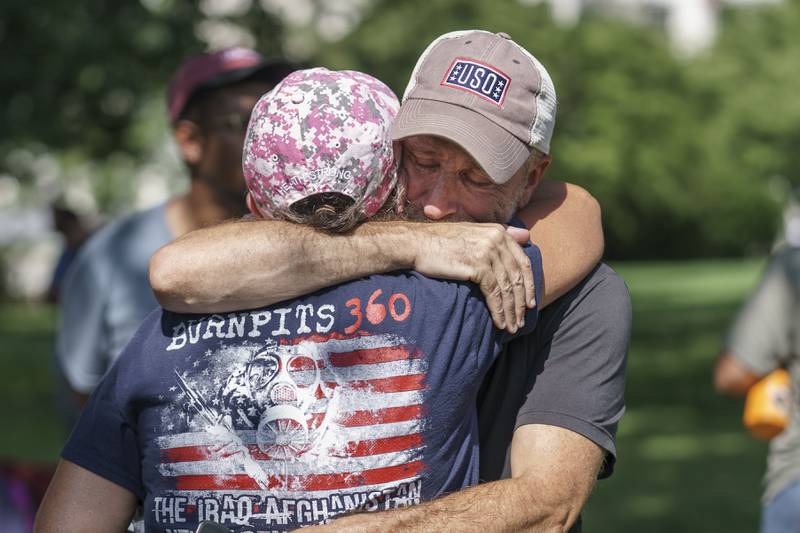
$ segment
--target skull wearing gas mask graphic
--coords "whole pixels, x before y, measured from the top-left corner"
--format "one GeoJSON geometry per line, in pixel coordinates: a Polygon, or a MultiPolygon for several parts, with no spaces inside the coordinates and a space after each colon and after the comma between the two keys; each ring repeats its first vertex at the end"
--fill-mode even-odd
{"type": "Polygon", "coordinates": [[[321,377],[319,356],[315,345],[305,343],[293,346],[272,346],[252,356],[246,367],[244,376],[248,394],[260,415],[257,427],[256,438],[259,449],[276,459],[290,460],[304,454],[313,445],[323,426],[325,409],[329,394],[321,377]]]}

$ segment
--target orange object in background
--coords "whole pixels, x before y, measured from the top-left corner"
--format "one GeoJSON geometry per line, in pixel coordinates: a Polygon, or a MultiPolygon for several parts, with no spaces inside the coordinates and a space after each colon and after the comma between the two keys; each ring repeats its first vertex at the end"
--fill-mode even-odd
{"type": "Polygon", "coordinates": [[[788,423],[790,395],[790,377],[787,371],[780,369],[769,374],[752,386],[748,392],[746,399],[743,418],[744,425],[752,435],[760,439],[769,440],[781,433],[786,427],[788,423]]]}

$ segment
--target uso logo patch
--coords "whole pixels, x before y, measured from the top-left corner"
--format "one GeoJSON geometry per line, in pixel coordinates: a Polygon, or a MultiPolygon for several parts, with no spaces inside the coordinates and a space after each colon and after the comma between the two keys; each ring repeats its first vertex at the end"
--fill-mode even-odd
{"type": "Polygon", "coordinates": [[[510,82],[510,78],[494,67],[470,59],[456,58],[441,83],[442,86],[446,86],[467,91],[492,102],[497,105],[502,106],[510,82]]]}

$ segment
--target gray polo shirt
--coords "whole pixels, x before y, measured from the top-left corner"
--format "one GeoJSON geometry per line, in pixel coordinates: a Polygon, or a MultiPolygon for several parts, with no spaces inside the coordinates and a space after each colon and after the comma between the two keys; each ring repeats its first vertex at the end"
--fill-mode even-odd
{"type": "Polygon", "coordinates": [[[631,328],[631,305],[628,291],[622,279],[607,265],[601,263],[581,283],[542,311],[535,331],[511,342],[502,356],[497,360],[484,381],[478,403],[481,451],[481,479],[486,482],[511,476],[509,450],[514,430],[522,425],[541,424],[562,427],[588,438],[606,451],[606,457],[600,477],[607,477],[613,471],[616,455],[615,437],[618,424],[625,411],[624,394],[626,361],[631,328]]]}
{"type": "Polygon", "coordinates": [[[82,248],[67,273],[63,285],[60,308],[60,322],[56,342],[56,355],[60,366],[69,384],[75,391],[88,394],[92,391],[143,320],[158,305],[149,284],[148,273],[149,259],[156,250],[173,239],[165,219],[165,203],[153,208],[131,214],[110,223],[93,236],[82,248]]]}
{"type": "MultiPolygon", "coordinates": [[[[611,476],[616,458],[615,438],[618,424],[625,411],[624,396],[626,362],[631,328],[631,302],[625,282],[609,267],[601,263],[579,284],[541,312],[536,330],[511,342],[485,378],[478,401],[480,445],[480,473],[482,482],[510,477],[510,445],[515,429],[523,425],[540,424],[562,427],[588,438],[607,452],[599,478],[611,476]]],[[[583,530],[580,516],[569,532],[576,533],[583,530]]]]}
{"type": "Polygon", "coordinates": [[[763,500],[767,502],[791,482],[800,479],[800,263],[800,248],[784,248],[772,257],[758,286],[741,310],[730,331],[726,343],[726,348],[739,361],[757,375],[764,375],[780,367],[785,367],[790,374],[792,391],[790,406],[790,418],[788,427],[770,442],[763,500]]]}

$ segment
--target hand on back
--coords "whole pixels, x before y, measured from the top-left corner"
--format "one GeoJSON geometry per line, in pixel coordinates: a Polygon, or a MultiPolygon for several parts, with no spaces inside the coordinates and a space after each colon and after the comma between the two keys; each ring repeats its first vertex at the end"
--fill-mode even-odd
{"type": "Polygon", "coordinates": [[[508,227],[498,224],[457,222],[422,225],[415,241],[415,253],[414,270],[431,277],[473,282],[479,286],[483,294],[495,325],[512,333],[516,332],[524,323],[526,308],[535,305],[534,282],[529,260],[520,245],[529,240],[529,232],[525,229],[508,227]]]}

